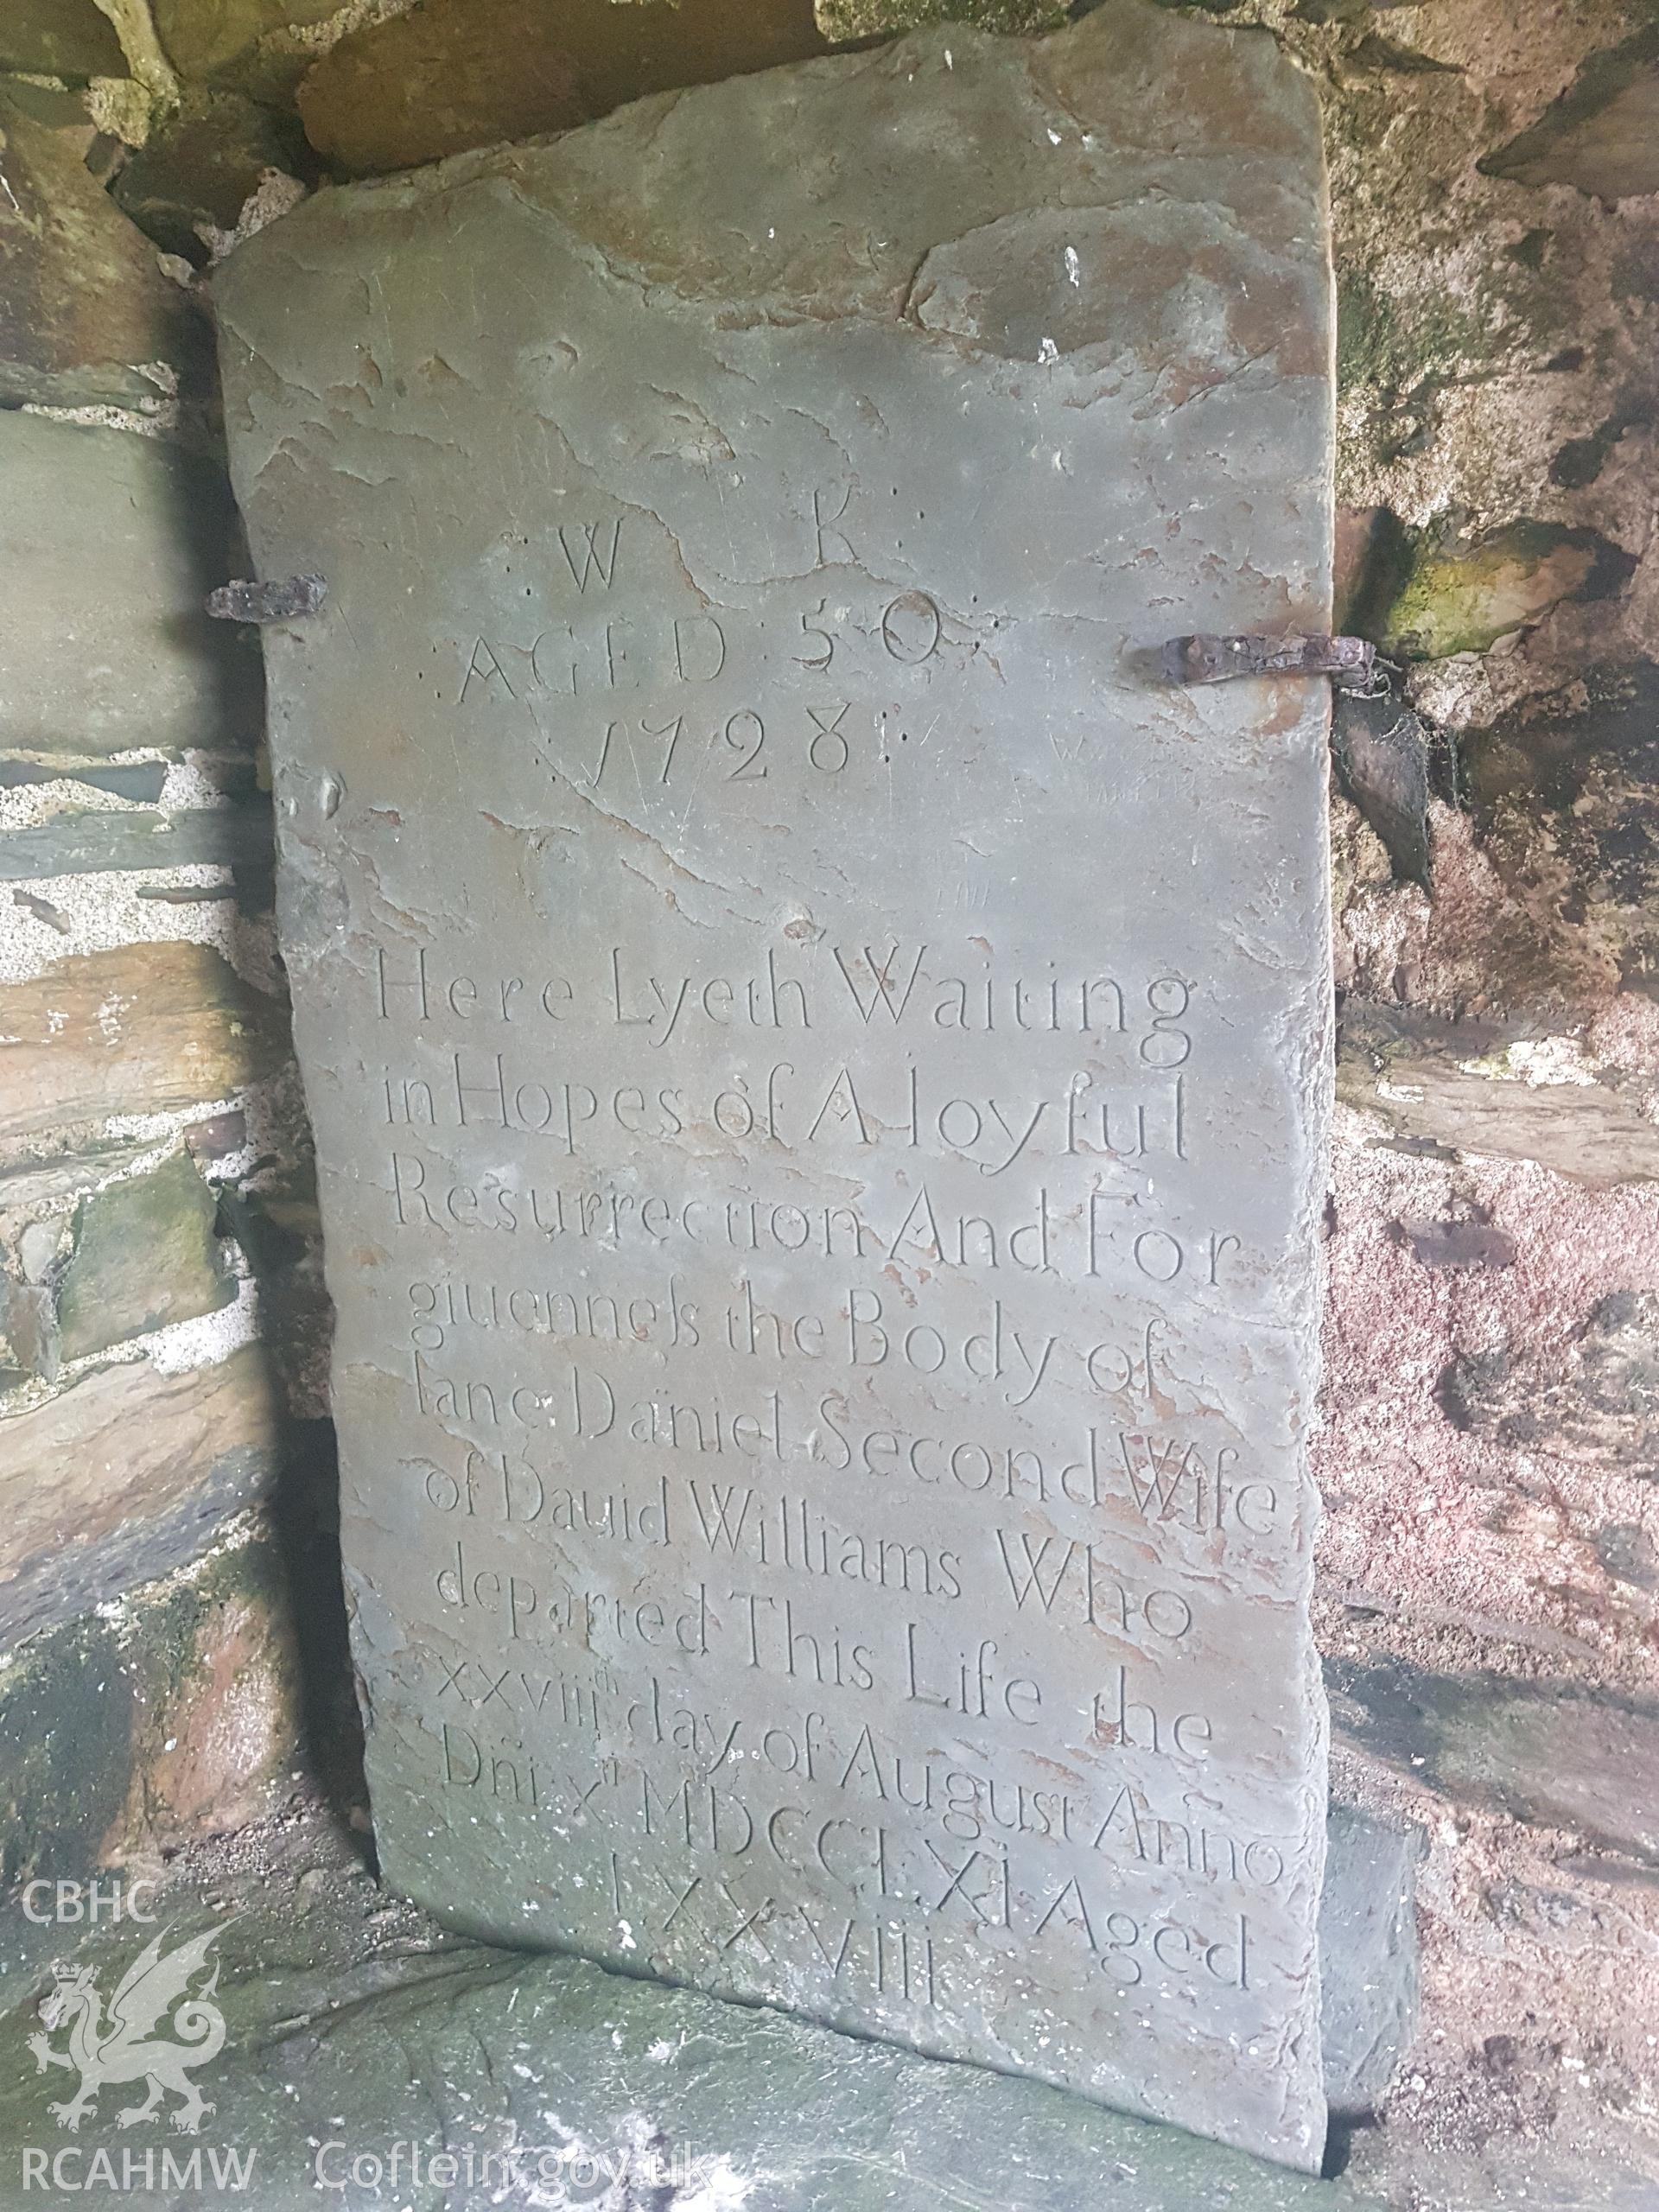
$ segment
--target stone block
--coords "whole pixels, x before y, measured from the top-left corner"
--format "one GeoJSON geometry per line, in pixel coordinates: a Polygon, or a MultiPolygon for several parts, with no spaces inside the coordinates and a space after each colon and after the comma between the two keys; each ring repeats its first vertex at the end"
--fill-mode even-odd
{"type": "Polygon", "coordinates": [[[55,1376],[59,1365],[54,1304],[50,1291],[35,1281],[17,1279],[11,1272],[0,1274],[0,1391],[10,1390],[21,1382],[34,1377],[55,1376]]]}
{"type": "Polygon", "coordinates": [[[269,98],[289,89],[315,56],[315,50],[284,35],[322,23],[340,11],[339,0],[153,0],[154,25],[168,59],[187,84],[222,86],[269,98]]]}
{"type": "Polygon", "coordinates": [[[1385,848],[1396,878],[1428,887],[1430,858],[1427,816],[1429,789],[1428,750],[1424,726],[1391,687],[1374,695],[1335,686],[1332,749],[1344,786],[1385,848]]]}
{"type": "Polygon", "coordinates": [[[1483,1674],[1461,1677],[1433,1674],[1396,1659],[1327,1661],[1334,1726],[1343,1740],[1455,1801],[1500,1809],[1518,1820],[1574,1831],[1592,1845],[1659,1866],[1659,1707],[1652,1700],[1593,1692],[1567,1682],[1530,1682],[1483,1674]]]}
{"type": "Polygon", "coordinates": [[[1416,2032],[1421,1999],[1419,1944],[1415,1913],[1415,1877],[1427,1844],[1421,1830],[1386,1827],[1354,1806],[1333,1805],[1327,1830],[1327,1853],[1320,1912],[1321,2037],[1327,2102],[1334,2120],[1353,2121],[1374,2113],[1382,2103],[1396,2068],[1416,2032]]]}
{"type": "Polygon", "coordinates": [[[144,1675],[129,1754],[125,1798],[99,1840],[105,1861],[144,1863],[200,1837],[242,1829],[268,1815],[293,1793],[294,1778],[308,1770],[302,1669],[290,1596],[277,1541],[257,1519],[246,1538],[240,1528],[207,1560],[124,1599],[124,1654],[130,1673],[138,1658],[144,1675]]]}
{"type": "MultiPolygon", "coordinates": [[[[1325,2182],[1271,2166],[1182,2131],[1127,2118],[1046,2087],[844,2037],[778,2014],[605,1972],[581,1960],[537,1957],[457,1939],[385,1897],[336,1837],[293,1822],[226,1853],[184,1860],[157,1904],[168,1948],[218,1931],[199,1980],[217,1967],[212,1999],[226,2022],[222,2052],[197,2078],[214,2107],[198,2136],[118,2131],[116,2115],[140,2094],[110,2083],[71,2145],[66,2171],[79,2180],[99,2148],[137,2157],[136,2184],[118,2199],[133,2212],[179,2212],[181,2189],[165,2185],[161,2153],[251,2152],[259,2212],[388,2212],[389,2206],[524,2212],[604,2206],[606,2212],[1382,2212],[1393,2199],[1346,2179],[1325,2182]]],[[[48,2106],[75,2085],[60,2068],[41,2075],[26,2059],[0,2073],[0,2152],[16,2164],[17,2145],[63,2144],[48,2106]]],[[[73,1957],[107,1995],[152,1930],[106,1923],[73,1943],[73,1957]]],[[[16,1997],[0,2031],[25,2053],[47,1975],[13,1975],[16,1997]]]]}
{"type": "Polygon", "coordinates": [[[0,882],[16,882],[73,874],[162,869],[196,865],[267,868],[273,862],[270,805],[262,800],[216,808],[185,809],[166,811],[96,810],[83,813],[64,810],[28,828],[0,832],[0,882]]]}
{"type": "Polygon", "coordinates": [[[194,943],[162,941],[68,958],[26,982],[0,988],[0,1020],[6,1084],[0,1107],[0,1159],[18,1157],[31,1139],[55,1135],[118,1115],[175,1110],[222,1099],[280,1065],[288,1052],[285,1009],[243,982],[217,950],[194,943]]]}
{"type": "MultiPolygon", "coordinates": [[[[55,130],[31,118],[15,103],[0,97],[0,154],[7,189],[0,197],[0,406],[31,402],[65,406],[156,407],[166,389],[169,369],[193,390],[207,373],[209,339],[198,308],[161,270],[153,245],[122,213],[85,165],[91,126],[55,130]]],[[[0,527],[28,493],[8,480],[6,462],[0,459],[0,527]]],[[[16,552],[5,532],[6,573],[16,579],[16,552]]]]}
{"type": "Polygon", "coordinates": [[[207,255],[205,232],[233,232],[243,208],[270,168],[289,173],[295,169],[301,134],[267,107],[232,93],[197,97],[132,154],[113,181],[113,197],[135,224],[165,250],[200,264],[207,255]]]}
{"type": "Polygon", "coordinates": [[[152,804],[162,797],[167,777],[167,763],[159,760],[111,763],[101,765],[29,760],[0,756],[0,789],[10,789],[67,779],[124,798],[152,804]]]}
{"type": "Polygon", "coordinates": [[[22,1885],[35,1879],[74,1882],[260,1817],[289,1792],[291,1771],[303,1760],[302,1688],[279,1541],[267,1521],[253,1515],[233,1522],[200,1557],[37,1636],[0,1662],[0,1879],[16,1916],[22,1885]]]}
{"type": "Polygon", "coordinates": [[[1573,82],[1535,124],[1479,164],[1484,174],[1533,186],[1567,185],[1610,202],[1659,192],[1659,27],[1649,24],[1618,47],[1592,54],[1581,65],[1573,82]]]}
{"type": "Polygon", "coordinates": [[[251,747],[261,728],[261,694],[257,656],[229,625],[213,623],[204,613],[205,594],[233,571],[238,538],[227,489],[217,468],[149,436],[0,411],[0,568],[11,582],[0,613],[0,747],[47,756],[96,756],[128,749],[251,747]]]}
{"type": "Polygon", "coordinates": [[[105,1350],[124,1339],[217,1310],[235,1298],[236,1286],[214,1231],[216,1202],[187,1153],[181,1152],[152,1171],[119,1181],[82,1201],[73,1220],[70,1250],[55,1282],[60,1352],[66,1361],[105,1350]]]}
{"type": "Polygon", "coordinates": [[[116,1622],[92,1613],[54,1625],[0,1660],[0,1890],[3,1890],[9,1969],[21,1948],[24,1958],[73,1940],[59,1935],[57,1943],[22,1911],[22,1887],[32,1879],[85,1881],[98,1866],[102,1840],[120,1814],[130,1783],[130,1755],[140,1684],[149,1669],[124,1664],[123,1638],[116,1622]]]}
{"type": "Polygon", "coordinates": [[[1539,1038],[1539,1025],[1516,1021],[1453,1020],[1352,999],[1344,1005],[1338,1064],[1338,1096],[1388,1123],[1402,1142],[1535,1161],[1560,1174],[1592,1184],[1659,1179],[1659,1131],[1645,1112],[1641,1095],[1611,1071],[1581,1083],[1547,1084],[1528,1082],[1526,1047],[1539,1038]]]}
{"type": "Polygon", "coordinates": [[[168,1374],[146,1359],[93,1370],[52,1398],[0,1415],[0,1573],[9,1586],[0,1646],[5,1649],[174,1569],[202,1550],[218,1522],[267,1492],[278,1464],[280,1420],[265,1351],[250,1344],[213,1364],[168,1374]]]}
{"type": "Polygon", "coordinates": [[[1465,652],[1479,652],[1535,624],[1563,601],[1610,599],[1630,580],[1635,558],[1592,528],[1522,518],[1466,542],[1454,536],[1430,540],[1417,549],[1398,595],[1382,620],[1382,642],[1391,653],[1411,658],[1434,659],[1465,652]]]}
{"type": "Polygon", "coordinates": [[[127,74],[127,65],[121,42],[109,17],[91,0],[10,0],[0,19],[0,72],[51,76],[82,81],[93,76],[119,77],[127,74]]]}
{"type": "Polygon", "coordinates": [[[474,147],[562,130],[648,94],[709,82],[828,52],[814,23],[810,0],[429,0],[419,10],[348,33],[308,75],[299,89],[299,106],[311,143],[339,168],[357,176],[409,167],[474,147]]]}

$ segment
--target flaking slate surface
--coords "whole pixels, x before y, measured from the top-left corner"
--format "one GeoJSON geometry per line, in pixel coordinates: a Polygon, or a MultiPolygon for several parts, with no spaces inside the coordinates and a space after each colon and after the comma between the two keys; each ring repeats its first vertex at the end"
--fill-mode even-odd
{"type": "Polygon", "coordinates": [[[321,196],[240,251],[218,280],[233,467],[260,575],[326,575],[323,613],[265,638],[296,1022],[321,1161],[347,1548],[378,1839],[390,1878],[454,1922],[1049,2080],[1311,2169],[1323,2145],[1314,1936],[1325,1818],[1324,1713],[1306,1616],[1315,1502],[1306,1473],[1329,1052],[1323,683],[1285,678],[1181,692],[1150,672],[1168,635],[1329,626],[1331,400],[1328,242],[1314,99],[1269,43],[1125,4],[1035,45],[943,28],[880,49],[645,103],[559,140],[321,196]]]}

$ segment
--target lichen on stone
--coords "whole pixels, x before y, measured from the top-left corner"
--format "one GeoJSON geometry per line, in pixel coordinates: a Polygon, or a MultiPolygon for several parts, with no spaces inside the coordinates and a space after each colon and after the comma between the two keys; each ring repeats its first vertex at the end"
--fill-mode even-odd
{"type": "Polygon", "coordinates": [[[1421,548],[1397,598],[1382,620],[1382,639],[1389,649],[1414,658],[1441,658],[1463,653],[1482,652],[1540,619],[1564,600],[1606,598],[1628,581],[1635,562],[1593,531],[1524,518],[1471,539],[1455,534],[1430,536],[1421,548]]]}
{"type": "Polygon", "coordinates": [[[942,22],[961,22],[978,29],[1016,35],[1030,35],[1055,29],[1065,22],[1068,11],[1062,0],[816,0],[817,19],[825,36],[836,43],[890,35],[942,22]]]}

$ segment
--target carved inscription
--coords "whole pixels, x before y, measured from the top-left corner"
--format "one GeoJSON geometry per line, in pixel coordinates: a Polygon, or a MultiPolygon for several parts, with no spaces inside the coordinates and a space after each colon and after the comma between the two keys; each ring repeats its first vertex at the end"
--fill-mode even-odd
{"type": "MultiPolygon", "coordinates": [[[[1274,276],[1286,331],[1241,374],[1195,303],[1177,376],[1163,306],[1124,304],[1109,339],[1058,348],[1088,254],[992,241],[985,268],[910,282],[925,253],[1052,221],[1020,163],[963,170],[906,250],[907,310],[743,305],[758,277],[689,259],[645,285],[480,175],[416,184],[389,247],[373,193],[326,194],[232,264],[223,308],[240,486],[262,573],[321,564],[331,598],[305,632],[268,637],[298,1030],[322,1165],[348,1555],[378,1831],[389,1878],[467,1924],[1044,2077],[1316,2168],[1322,2143],[1314,1940],[1324,1808],[1322,1719],[1306,1613],[1314,1509],[1306,1473],[1325,1087],[1324,700],[1288,677],[1192,694],[1147,682],[1137,648],[1170,631],[1270,627],[1289,577],[1298,620],[1328,627],[1324,245],[1316,128],[1298,86],[1248,54],[1239,103],[1280,117],[1279,213],[1245,176],[1262,152],[1206,155],[1203,183],[1148,154],[1095,74],[1064,112],[1098,110],[1062,197],[1086,232],[1236,187],[1226,296],[1274,276]]],[[[885,130],[834,70],[811,80],[844,181],[814,200],[794,156],[760,150],[753,205],[791,209],[786,286],[859,265],[885,130]]],[[[727,87],[677,106],[655,205],[695,200],[727,87]]],[[[941,100],[979,72],[1023,115],[1001,45],[948,69],[921,39],[941,100]]],[[[601,132],[519,158],[560,207],[563,162],[620,158],[601,132]]],[[[1133,32],[1154,58],[1202,31],[1155,15],[1133,32]]],[[[1044,51],[1083,64],[1108,35],[1091,20],[1044,51]]]]}

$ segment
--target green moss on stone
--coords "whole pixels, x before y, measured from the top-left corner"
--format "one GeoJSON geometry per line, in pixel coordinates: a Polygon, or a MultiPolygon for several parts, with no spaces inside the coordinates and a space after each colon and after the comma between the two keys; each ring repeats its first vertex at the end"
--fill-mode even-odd
{"type": "Polygon", "coordinates": [[[186,1154],[180,1153],[148,1174],[114,1185],[83,1201],[74,1222],[73,1250],[60,1286],[58,1304],[62,1357],[72,1360],[156,1328],[215,1311],[235,1298],[236,1284],[226,1271],[214,1231],[215,1201],[186,1154]]]}
{"type": "Polygon", "coordinates": [[[82,1879],[95,1865],[98,1843],[118,1813],[128,1789],[134,1695],[133,1673],[115,1627],[95,1618],[78,1621],[36,1640],[14,1656],[0,1679],[0,1886],[7,1890],[37,1875],[56,1879],[82,1879]]]}
{"type": "Polygon", "coordinates": [[[1363,267],[1350,265],[1338,273],[1337,359],[1338,383],[1343,390],[1366,388],[1388,392],[1410,392],[1426,381],[1467,372],[1470,365],[1496,361],[1509,349],[1509,321],[1495,288],[1485,305],[1467,305],[1431,290],[1408,302],[1382,290],[1363,267]]]}
{"type": "Polygon", "coordinates": [[[1538,620],[1563,600],[1607,597],[1625,582],[1632,564],[1630,557],[1592,530],[1522,519],[1469,542],[1454,539],[1421,544],[1408,579],[1382,626],[1384,644],[1394,653],[1414,658],[1439,658],[1462,652],[1478,652],[1538,620]]]}
{"type": "MultiPolygon", "coordinates": [[[[286,1649],[287,1586],[280,1545],[269,1524],[255,1522],[214,1555],[131,1594],[106,1615],[88,1614],[38,1637],[0,1663],[0,1894],[35,1878],[80,1882],[118,1859],[133,1839],[134,1808],[165,1797],[170,1736],[185,1750],[194,1703],[212,1673],[226,1615],[257,1618],[261,1652],[286,1649]]],[[[62,1931],[48,1928],[32,1931],[32,1946],[44,1955],[60,1946],[62,1931]]],[[[299,1685],[289,1684],[295,1743],[299,1728],[299,1685]]],[[[296,1756],[293,1742],[279,1750],[283,1767],[296,1756]]]]}

